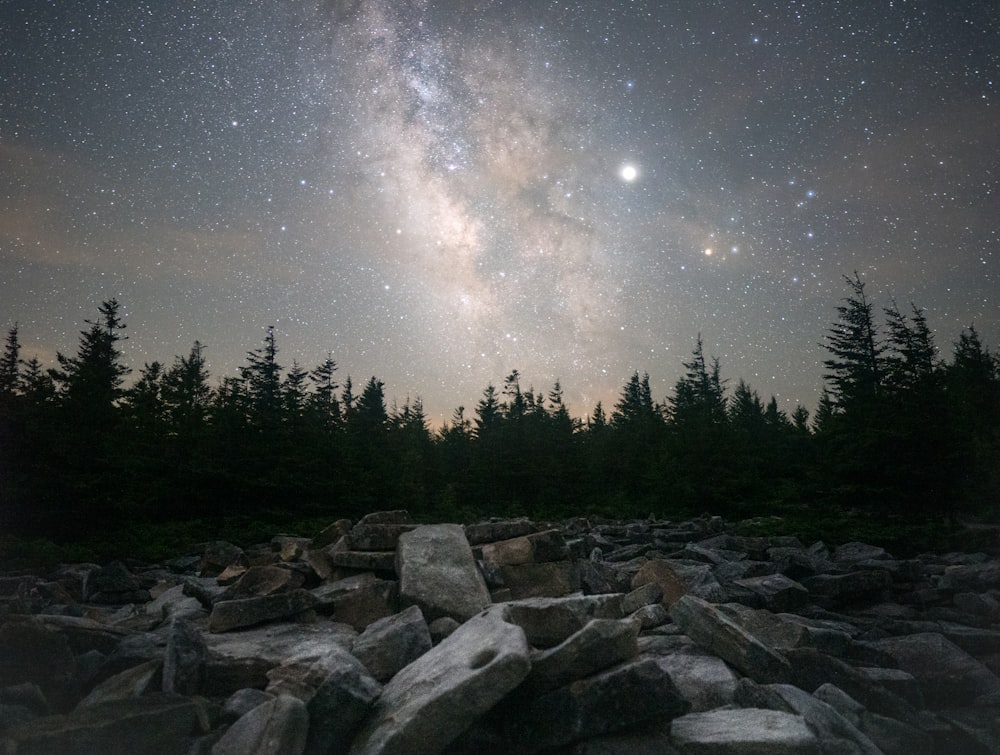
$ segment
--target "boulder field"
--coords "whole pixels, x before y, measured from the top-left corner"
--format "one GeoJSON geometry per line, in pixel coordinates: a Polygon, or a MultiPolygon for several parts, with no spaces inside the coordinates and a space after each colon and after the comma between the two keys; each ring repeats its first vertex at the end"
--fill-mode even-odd
{"type": "Polygon", "coordinates": [[[551,525],[513,518],[469,524],[416,524],[403,510],[335,522],[314,538],[278,534],[269,543],[244,549],[225,542],[206,543],[193,555],[157,565],[124,562],[64,565],[47,573],[0,576],[0,753],[275,753],[574,753],[595,755],[657,753],[1000,753],[1000,550],[927,554],[903,560],[867,543],[805,544],[793,537],[749,536],[715,516],[680,522],[571,520],[551,525]]]}

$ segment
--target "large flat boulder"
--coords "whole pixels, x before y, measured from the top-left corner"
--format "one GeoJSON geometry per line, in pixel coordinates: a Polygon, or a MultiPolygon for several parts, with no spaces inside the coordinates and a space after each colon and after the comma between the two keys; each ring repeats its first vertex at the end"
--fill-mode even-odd
{"type": "Polygon", "coordinates": [[[297,653],[267,673],[269,681],[266,691],[276,696],[291,695],[304,703],[309,721],[306,752],[313,753],[345,752],[354,734],[382,688],[356,658],[338,645],[332,643],[325,649],[314,649],[297,653]]]}
{"type": "Polygon", "coordinates": [[[243,755],[248,752],[257,755],[302,755],[305,751],[309,726],[309,717],[305,706],[301,700],[289,695],[281,695],[253,708],[238,719],[212,747],[211,755],[243,755]]]}
{"type": "Polygon", "coordinates": [[[986,695],[1000,695],[1000,678],[980,662],[942,635],[935,633],[920,633],[901,637],[888,638],[870,643],[875,648],[891,657],[902,670],[907,672],[918,680],[926,703],[932,708],[954,707],[974,702],[976,698],[986,695]]]}
{"type": "Polygon", "coordinates": [[[686,712],[689,706],[674,687],[669,678],[651,658],[635,658],[531,699],[522,700],[517,712],[506,721],[515,752],[528,753],[551,749],[579,740],[625,729],[652,720],[668,720],[686,712]]]}
{"type": "Polygon", "coordinates": [[[460,621],[466,621],[491,603],[489,591],[475,561],[463,527],[456,524],[423,525],[400,535],[396,558],[396,569],[400,578],[399,597],[401,605],[418,605],[429,622],[445,615],[460,621]]]}
{"type": "Polygon", "coordinates": [[[766,683],[788,680],[791,670],[788,661],[780,654],[770,648],[712,604],[690,595],[686,595],[678,600],[671,608],[671,617],[683,632],[703,648],[717,655],[745,675],[759,682],[766,683]]]}
{"type": "Polygon", "coordinates": [[[531,645],[541,648],[548,648],[558,645],[580,630],[593,618],[618,619],[623,617],[621,607],[622,594],[618,593],[607,593],[597,595],[580,595],[523,599],[497,605],[496,610],[523,629],[531,645]]]}
{"type": "Polygon", "coordinates": [[[317,605],[318,601],[309,591],[300,588],[290,591],[270,595],[232,600],[221,600],[215,604],[209,617],[208,626],[210,632],[219,633],[281,619],[288,618],[312,609],[317,605]]]}
{"type": "Polygon", "coordinates": [[[375,679],[382,683],[386,682],[400,670],[432,648],[432,640],[428,625],[418,607],[412,606],[397,614],[380,619],[369,625],[355,641],[352,647],[352,653],[368,670],[375,679]]]}
{"type": "Polygon", "coordinates": [[[631,620],[593,619],[577,632],[555,647],[532,655],[532,668],[524,686],[534,692],[554,689],[635,657],[638,653],[638,639],[639,627],[631,620]]]}
{"type": "Polygon", "coordinates": [[[522,682],[530,670],[529,649],[523,630],[505,620],[501,613],[493,611],[472,618],[457,629],[437,646],[397,673],[384,688],[350,750],[352,754],[439,752],[458,737],[467,728],[522,682]]]}
{"type": "Polygon", "coordinates": [[[817,755],[821,752],[819,741],[801,716],[773,710],[752,708],[737,708],[686,714],[674,720],[671,729],[672,743],[685,755],[790,755],[817,755]]]}

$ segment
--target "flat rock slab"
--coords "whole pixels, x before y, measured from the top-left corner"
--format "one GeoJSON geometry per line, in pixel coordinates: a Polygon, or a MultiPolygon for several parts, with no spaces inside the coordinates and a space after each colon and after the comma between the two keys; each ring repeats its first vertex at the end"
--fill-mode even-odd
{"type": "Polygon", "coordinates": [[[215,604],[209,618],[208,627],[210,632],[219,633],[293,616],[313,608],[319,603],[318,599],[306,590],[300,588],[289,592],[258,597],[220,601],[215,604]]]}
{"type": "Polygon", "coordinates": [[[309,717],[304,702],[289,695],[281,695],[252,709],[241,717],[232,725],[212,748],[211,755],[243,755],[248,752],[257,755],[300,755],[305,751],[309,724],[309,717]]]}
{"type": "Polygon", "coordinates": [[[770,648],[712,604],[690,595],[686,595],[678,600],[671,608],[671,617],[692,640],[705,649],[721,658],[744,674],[759,682],[766,683],[785,681],[790,677],[791,666],[784,657],[770,648]]]}
{"type": "Polygon", "coordinates": [[[821,752],[819,742],[801,716],[765,709],[741,708],[737,709],[722,709],[685,715],[674,720],[671,729],[672,744],[686,755],[816,755],[821,752]]]}
{"type": "Polygon", "coordinates": [[[536,654],[532,658],[532,670],[524,685],[534,691],[550,690],[591,675],[604,669],[635,657],[638,653],[638,638],[639,628],[635,622],[628,620],[594,619],[558,646],[536,654]]]}
{"type": "Polygon", "coordinates": [[[476,564],[463,527],[456,524],[422,525],[400,536],[396,557],[396,569],[400,578],[399,597],[401,606],[418,605],[429,622],[445,615],[460,621],[466,621],[491,603],[490,593],[476,564]]]}
{"type": "Polygon", "coordinates": [[[199,703],[189,698],[154,694],[134,699],[112,701],[82,708],[67,716],[53,716],[22,723],[5,733],[15,743],[18,755],[50,755],[54,753],[127,753],[174,754],[188,750],[184,743],[198,733],[199,703]]]}
{"type": "Polygon", "coordinates": [[[1000,694],[1000,679],[982,663],[940,634],[934,633],[921,633],[901,637],[887,638],[870,644],[890,656],[902,670],[907,672],[917,679],[926,702],[932,708],[944,708],[969,704],[982,695],[1000,694]]]}
{"type": "Polygon", "coordinates": [[[493,610],[498,611],[523,629],[531,645],[541,648],[556,646],[580,630],[593,618],[622,619],[621,602],[623,596],[618,592],[596,595],[580,595],[550,598],[531,598],[500,604],[493,610]]]}
{"type": "Polygon", "coordinates": [[[500,613],[493,611],[472,618],[457,629],[437,646],[397,673],[386,686],[352,745],[351,754],[427,753],[439,752],[524,680],[530,670],[529,649],[523,629],[506,621],[500,613]]]}
{"type": "Polygon", "coordinates": [[[637,658],[614,666],[599,673],[558,688],[534,699],[524,700],[518,711],[506,722],[517,752],[530,753],[562,746],[578,740],[622,730],[647,721],[670,719],[687,712],[689,706],[654,660],[650,658],[637,658]]]}

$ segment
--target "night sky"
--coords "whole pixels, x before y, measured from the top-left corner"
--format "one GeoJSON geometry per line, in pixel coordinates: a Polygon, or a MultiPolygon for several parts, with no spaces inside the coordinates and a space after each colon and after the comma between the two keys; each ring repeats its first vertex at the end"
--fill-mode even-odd
{"type": "Polygon", "coordinates": [[[822,386],[823,338],[847,289],[841,276],[859,271],[877,305],[923,306],[944,357],[970,322],[994,351],[1000,343],[1000,5],[995,0],[877,1],[448,2],[387,0],[170,2],[0,0],[0,326],[20,325],[22,355],[55,367],[55,351],[74,354],[80,330],[105,298],[118,297],[128,324],[125,357],[133,368],[187,354],[195,338],[204,343],[213,383],[236,372],[274,324],[281,365],[312,369],[331,354],[358,389],[372,374],[383,380],[388,401],[420,397],[434,426],[518,368],[523,387],[548,392],[559,378],[572,415],[585,417],[601,399],[609,410],[632,372],[649,372],[656,400],[668,396],[700,334],[732,385],[741,377],[766,398],[776,393],[783,408],[814,407],[822,386]]]}

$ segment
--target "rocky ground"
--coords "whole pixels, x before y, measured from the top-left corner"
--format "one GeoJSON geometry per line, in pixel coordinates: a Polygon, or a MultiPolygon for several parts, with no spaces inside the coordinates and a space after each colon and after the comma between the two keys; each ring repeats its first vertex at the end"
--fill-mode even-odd
{"type": "Polygon", "coordinates": [[[805,544],[792,537],[743,537],[720,519],[599,523],[578,519],[552,526],[519,519],[466,525],[417,525],[399,511],[371,514],[358,522],[337,521],[314,539],[278,535],[268,544],[244,550],[223,542],[207,543],[200,554],[155,566],[126,563],[67,565],[47,574],[0,577],[0,752],[9,753],[521,753],[1000,753],[1000,551],[924,555],[904,561],[865,543],[805,544]]]}

